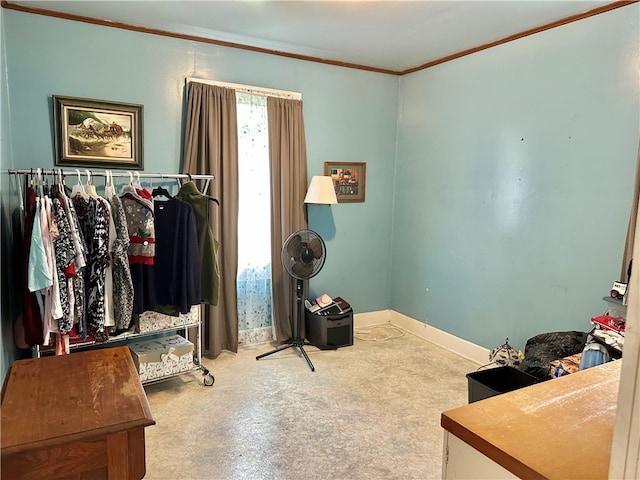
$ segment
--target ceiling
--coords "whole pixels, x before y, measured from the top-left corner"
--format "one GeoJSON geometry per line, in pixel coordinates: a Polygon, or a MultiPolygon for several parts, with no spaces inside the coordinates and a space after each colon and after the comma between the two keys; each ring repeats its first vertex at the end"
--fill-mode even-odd
{"type": "Polygon", "coordinates": [[[536,0],[486,1],[436,0],[412,1],[281,1],[271,0],[255,1],[46,1],[9,1],[10,5],[31,7],[188,35],[275,51],[400,73],[449,56],[612,3],[611,0],[536,0]]]}

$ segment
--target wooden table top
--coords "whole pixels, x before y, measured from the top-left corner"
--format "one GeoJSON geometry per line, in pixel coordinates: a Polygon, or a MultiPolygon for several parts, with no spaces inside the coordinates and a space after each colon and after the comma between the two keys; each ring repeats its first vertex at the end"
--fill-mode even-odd
{"type": "Polygon", "coordinates": [[[7,382],[2,403],[1,420],[1,446],[3,455],[58,444],[62,441],[83,440],[94,436],[149,426],[155,423],[148,401],[127,346],[123,346],[74,353],[67,355],[15,361],[12,366],[7,382]]]}
{"type": "Polygon", "coordinates": [[[511,392],[502,394],[442,413],[441,420],[442,427],[500,465],[521,478],[552,479],[599,479],[608,478],[612,442],[616,411],[621,361],[614,361],[609,363],[511,392]]]}

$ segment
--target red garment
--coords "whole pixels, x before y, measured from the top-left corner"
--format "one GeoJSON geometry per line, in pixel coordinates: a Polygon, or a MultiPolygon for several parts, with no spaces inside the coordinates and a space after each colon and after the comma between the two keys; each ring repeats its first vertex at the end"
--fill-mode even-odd
{"type": "Polygon", "coordinates": [[[152,199],[152,195],[148,190],[144,188],[139,188],[141,189],[136,189],[136,192],[139,196],[148,200],[152,199]]]}
{"type": "Polygon", "coordinates": [[[23,283],[22,287],[23,293],[23,311],[22,316],[25,335],[25,341],[28,346],[40,345],[44,343],[43,330],[43,325],[37,300],[34,292],[30,292],[27,286],[28,278],[28,270],[30,247],[36,207],[36,194],[33,187],[29,187],[26,192],[25,213],[25,218],[23,252],[23,283]]]}

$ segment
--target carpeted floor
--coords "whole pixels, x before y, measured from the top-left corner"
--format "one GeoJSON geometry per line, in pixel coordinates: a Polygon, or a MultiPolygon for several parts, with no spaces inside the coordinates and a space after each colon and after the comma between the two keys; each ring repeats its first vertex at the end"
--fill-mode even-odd
{"type": "Polygon", "coordinates": [[[145,387],[157,424],[146,429],[147,451],[147,479],[279,479],[422,479],[441,478],[443,432],[439,425],[441,412],[467,403],[467,373],[475,370],[477,365],[390,325],[356,329],[355,345],[332,351],[305,347],[316,369],[313,373],[296,350],[289,349],[256,361],[255,356],[273,349],[272,344],[244,348],[237,354],[223,353],[217,360],[203,360],[216,379],[213,387],[204,387],[198,371],[145,387]]]}

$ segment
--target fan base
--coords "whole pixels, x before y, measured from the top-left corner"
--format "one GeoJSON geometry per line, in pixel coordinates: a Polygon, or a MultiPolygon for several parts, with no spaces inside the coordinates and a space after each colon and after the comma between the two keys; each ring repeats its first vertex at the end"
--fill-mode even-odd
{"type": "Polygon", "coordinates": [[[304,351],[304,346],[313,346],[312,344],[303,340],[304,339],[296,338],[287,340],[280,346],[273,350],[260,355],[256,356],[256,360],[260,359],[275,353],[285,350],[289,348],[298,348],[304,357],[308,365],[312,372],[316,370],[309,358],[305,350],[304,351]]]}

